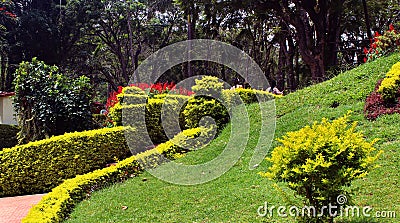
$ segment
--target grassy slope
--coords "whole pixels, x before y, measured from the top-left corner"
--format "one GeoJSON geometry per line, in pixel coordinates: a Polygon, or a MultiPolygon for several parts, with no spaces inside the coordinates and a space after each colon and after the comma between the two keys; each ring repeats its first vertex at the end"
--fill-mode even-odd
{"type": "MultiPolygon", "coordinates": [[[[244,154],[237,164],[223,176],[211,182],[202,185],[192,186],[179,186],[163,182],[146,173],[122,184],[115,185],[93,194],[92,198],[79,204],[73,213],[69,222],[271,222],[293,222],[295,219],[269,218],[262,218],[257,216],[257,208],[267,202],[272,205],[284,205],[294,198],[291,192],[281,185],[287,193],[287,197],[273,188],[273,182],[258,176],[256,172],[265,170],[269,164],[263,162],[257,170],[249,171],[248,164],[254,147],[257,142],[259,131],[258,105],[249,105],[249,111],[252,129],[251,138],[244,154]],[[122,206],[129,206],[125,211],[122,206]]],[[[395,211],[400,215],[400,191],[399,186],[400,172],[399,151],[400,145],[399,133],[400,125],[400,115],[385,116],[373,122],[365,120],[363,116],[364,99],[372,91],[377,80],[383,77],[393,63],[400,61],[400,55],[396,54],[384,59],[378,60],[345,73],[329,81],[293,93],[276,102],[278,118],[277,122],[276,137],[282,136],[285,132],[297,130],[306,125],[325,117],[333,119],[343,115],[349,110],[355,111],[351,119],[359,121],[359,129],[364,131],[367,139],[382,138],[377,147],[385,152],[378,162],[382,167],[372,172],[364,179],[354,182],[352,188],[355,192],[354,201],[356,205],[363,206],[367,205],[372,206],[375,210],[386,210],[395,211]],[[335,108],[330,107],[335,103],[340,105],[335,108]]],[[[206,149],[191,153],[181,161],[188,163],[198,163],[202,160],[209,160],[218,154],[223,146],[229,139],[229,127],[206,149]]],[[[378,222],[397,222],[400,216],[396,219],[352,219],[351,222],[373,221],[378,222]]]]}

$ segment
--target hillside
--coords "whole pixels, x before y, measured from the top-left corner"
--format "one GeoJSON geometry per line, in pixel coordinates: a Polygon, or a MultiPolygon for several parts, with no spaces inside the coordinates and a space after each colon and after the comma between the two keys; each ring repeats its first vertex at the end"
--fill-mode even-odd
{"type": "MultiPolygon", "coordinates": [[[[257,104],[249,105],[248,109],[251,125],[251,138],[242,157],[236,165],[222,177],[205,184],[194,186],[179,186],[160,181],[149,174],[145,173],[122,184],[118,184],[94,193],[90,199],[82,202],[76,208],[68,222],[230,222],[295,222],[290,218],[262,218],[257,215],[257,208],[267,202],[272,205],[289,205],[290,201],[297,202],[291,191],[282,184],[278,184],[287,195],[274,188],[273,182],[259,176],[257,172],[266,170],[269,164],[265,161],[256,169],[251,171],[247,168],[259,135],[259,109],[257,104]]],[[[358,67],[350,71],[341,74],[329,81],[300,90],[276,101],[277,118],[276,138],[289,131],[294,131],[320,120],[324,117],[332,119],[342,116],[349,110],[353,111],[352,120],[359,122],[358,130],[363,131],[369,142],[375,138],[381,138],[376,147],[385,151],[377,162],[382,166],[372,172],[364,179],[356,181],[351,188],[354,192],[354,204],[360,206],[372,206],[374,211],[394,211],[400,215],[400,190],[398,186],[400,177],[400,140],[399,136],[400,122],[400,115],[383,116],[372,122],[365,119],[363,114],[364,100],[373,89],[378,79],[382,78],[392,65],[400,60],[400,53],[358,67]]],[[[197,163],[211,159],[220,153],[223,147],[229,139],[230,125],[206,148],[189,154],[181,160],[186,163],[197,163]]],[[[400,216],[396,219],[355,218],[350,221],[337,220],[347,222],[395,222],[400,216]]]]}

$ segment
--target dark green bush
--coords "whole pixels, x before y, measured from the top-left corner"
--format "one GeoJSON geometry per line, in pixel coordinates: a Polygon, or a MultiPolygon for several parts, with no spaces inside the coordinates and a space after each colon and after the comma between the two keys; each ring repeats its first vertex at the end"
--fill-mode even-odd
{"type": "Polygon", "coordinates": [[[18,135],[20,144],[43,139],[56,135],[61,135],[67,132],[81,131],[91,129],[93,125],[92,121],[90,105],[91,86],[89,78],[84,76],[74,79],[69,78],[61,73],[57,66],[51,66],[47,65],[42,61],[33,58],[31,62],[22,62],[19,66],[15,73],[16,77],[14,81],[15,87],[15,96],[14,100],[20,128],[22,129],[18,135]]]}
{"type": "MultiPolygon", "coordinates": [[[[183,112],[185,119],[185,123],[187,128],[194,128],[199,127],[200,121],[202,118],[208,116],[214,119],[215,123],[218,127],[218,131],[222,130],[225,124],[227,124],[230,120],[228,111],[222,103],[216,99],[210,97],[204,96],[195,96],[189,100],[183,112]]],[[[207,126],[213,123],[203,123],[207,126]]]]}
{"type": "Polygon", "coordinates": [[[132,132],[138,142],[142,139],[141,132],[123,127],[117,127],[81,132],[69,133],[44,140],[33,142],[27,144],[4,150],[0,152],[0,197],[5,196],[11,196],[36,193],[43,193],[48,191],[61,183],[66,179],[104,167],[108,164],[125,158],[131,155],[125,139],[125,130],[132,132]]]}
{"type": "Polygon", "coordinates": [[[19,132],[19,128],[16,126],[12,125],[8,125],[0,124],[0,151],[4,148],[10,148],[15,146],[18,142],[17,137],[17,133],[19,132]]]}

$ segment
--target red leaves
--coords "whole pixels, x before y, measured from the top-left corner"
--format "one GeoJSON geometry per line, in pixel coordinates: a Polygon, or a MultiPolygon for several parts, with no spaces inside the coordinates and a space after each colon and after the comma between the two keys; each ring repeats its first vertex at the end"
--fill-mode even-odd
{"type": "MultiPolygon", "coordinates": [[[[367,97],[366,102],[364,108],[364,114],[366,118],[370,120],[374,120],[380,116],[380,115],[389,114],[400,113],[400,97],[398,97],[396,103],[390,104],[386,103],[383,99],[381,95],[377,92],[382,81],[381,79],[377,84],[373,93],[367,97]]],[[[399,88],[398,95],[400,96],[400,90],[399,88]]]]}
{"type": "Polygon", "coordinates": [[[390,32],[395,31],[393,24],[390,24],[389,27],[389,31],[392,31],[390,32]]]}

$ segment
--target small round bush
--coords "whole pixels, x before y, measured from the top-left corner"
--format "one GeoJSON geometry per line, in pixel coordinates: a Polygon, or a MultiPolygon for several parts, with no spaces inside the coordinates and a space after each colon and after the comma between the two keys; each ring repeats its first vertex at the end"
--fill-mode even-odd
{"type": "Polygon", "coordinates": [[[223,89],[223,83],[219,81],[217,77],[209,76],[204,76],[200,79],[196,79],[195,81],[196,85],[192,87],[192,89],[196,94],[197,95],[201,95],[208,96],[216,98],[220,97],[223,89]]]}
{"type": "MultiPolygon", "coordinates": [[[[349,114],[344,116],[331,122],[324,118],[320,123],[316,123],[311,126],[307,126],[295,132],[289,132],[282,138],[277,140],[282,144],[275,148],[270,158],[267,158],[272,164],[268,171],[260,174],[267,178],[288,183],[288,186],[298,194],[305,198],[307,205],[312,206],[317,210],[330,204],[340,207],[337,201],[339,195],[348,195],[344,188],[345,186],[349,186],[354,179],[363,178],[369,171],[375,167],[374,163],[377,159],[381,152],[373,155],[375,149],[373,145],[377,141],[368,142],[365,140],[363,134],[355,130],[357,124],[348,125],[349,114]]],[[[307,220],[313,222],[332,222],[334,216],[330,216],[329,213],[324,213],[324,215],[315,219],[307,220]]]]}

